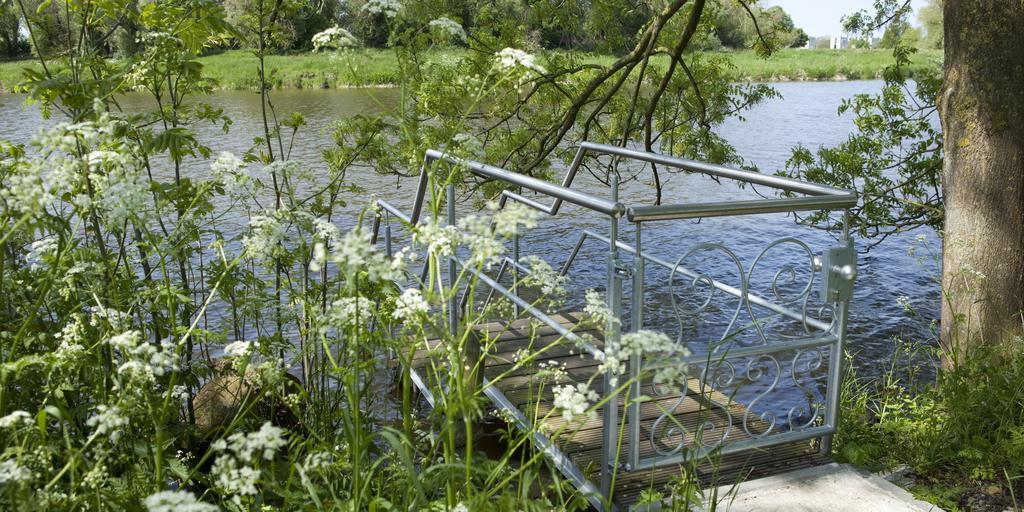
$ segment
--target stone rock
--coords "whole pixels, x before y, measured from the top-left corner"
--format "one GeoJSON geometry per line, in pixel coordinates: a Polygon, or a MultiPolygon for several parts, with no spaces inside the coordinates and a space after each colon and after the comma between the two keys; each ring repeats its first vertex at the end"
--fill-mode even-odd
{"type": "MultiPolygon", "coordinates": [[[[201,387],[192,400],[195,417],[195,426],[201,437],[208,437],[229,426],[244,407],[247,415],[255,424],[269,421],[274,425],[296,431],[302,424],[291,408],[281,401],[281,396],[297,394],[301,397],[303,392],[301,383],[297,378],[286,372],[277,389],[260,389],[257,372],[251,366],[242,374],[235,370],[229,361],[217,360],[213,364],[214,376],[201,387]]],[[[304,405],[300,401],[299,410],[304,405]]]]}

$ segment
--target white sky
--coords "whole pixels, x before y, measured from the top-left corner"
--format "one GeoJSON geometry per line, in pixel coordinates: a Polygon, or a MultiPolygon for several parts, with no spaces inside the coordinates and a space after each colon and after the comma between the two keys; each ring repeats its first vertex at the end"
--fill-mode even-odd
{"type": "MultiPolygon", "coordinates": [[[[842,31],[840,20],[843,16],[865,8],[870,12],[873,7],[873,0],[763,0],[758,4],[766,8],[773,5],[777,5],[783,8],[793,19],[795,26],[802,28],[810,36],[839,35],[842,31]]],[[[915,13],[909,21],[913,24],[917,24],[916,11],[927,4],[927,0],[911,0],[915,13]]]]}

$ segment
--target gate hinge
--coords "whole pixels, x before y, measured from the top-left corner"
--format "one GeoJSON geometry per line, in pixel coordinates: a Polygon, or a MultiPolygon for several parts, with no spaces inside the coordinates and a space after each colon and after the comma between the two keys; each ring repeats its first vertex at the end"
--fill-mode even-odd
{"type": "Polygon", "coordinates": [[[850,301],[853,294],[853,284],[857,276],[856,251],[851,241],[847,245],[829,248],[819,258],[815,258],[815,270],[822,270],[822,276],[821,287],[819,291],[823,302],[829,303],[850,301]]]}

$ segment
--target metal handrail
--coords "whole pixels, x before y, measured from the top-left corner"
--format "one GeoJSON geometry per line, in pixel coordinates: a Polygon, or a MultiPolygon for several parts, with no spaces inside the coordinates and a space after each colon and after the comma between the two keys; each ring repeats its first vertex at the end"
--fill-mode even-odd
{"type": "MultiPolygon", "coordinates": [[[[822,331],[828,331],[832,328],[831,324],[782,306],[749,291],[745,295],[745,299],[753,305],[759,306],[786,317],[804,322],[809,326],[822,331]]],[[[580,248],[587,238],[593,238],[606,243],[611,243],[608,238],[590,230],[583,230],[573,252],[572,252],[560,271],[560,275],[565,275],[571,264],[575,259],[580,248]]],[[[694,278],[700,277],[698,273],[684,266],[673,264],[661,258],[651,255],[647,252],[641,251],[642,258],[668,270],[675,269],[687,277],[694,278]]],[[[740,298],[744,297],[742,291],[732,286],[710,278],[709,283],[714,287],[733,296],[740,298]]],[[[617,241],[616,245],[621,249],[636,256],[637,252],[634,247],[621,241],[617,241]]]]}

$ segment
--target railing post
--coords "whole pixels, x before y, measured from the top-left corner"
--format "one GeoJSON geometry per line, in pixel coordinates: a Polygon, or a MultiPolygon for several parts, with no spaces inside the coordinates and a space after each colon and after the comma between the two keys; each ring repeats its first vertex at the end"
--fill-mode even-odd
{"type": "MultiPolygon", "coordinates": [[[[628,416],[628,438],[629,446],[627,463],[630,468],[635,468],[639,463],[640,441],[640,433],[639,429],[641,406],[640,401],[641,385],[639,378],[642,365],[642,356],[634,355],[630,360],[630,378],[632,382],[628,399],[629,403],[628,416]]],[[[630,328],[633,333],[643,328],[643,316],[645,263],[642,251],[642,223],[636,222],[635,227],[635,250],[633,274],[631,312],[631,321],[630,328]]]]}
{"type": "Polygon", "coordinates": [[[385,248],[386,254],[389,259],[393,257],[392,236],[390,221],[390,213],[385,210],[385,248]]]}
{"type": "MultiPolygon", "coordinates": [[[[846,337],[848,316],[849,298],[837,302],[835,329],[836,340],[831,349],[827,390],[826,416],[825,422],[834,429],[838,429],[839,412],[843,374],[843,368],[845,353],[844,348],[846,337]]],[[[850,216],[849,210],[845,210],[841,243],[853,247],[849,232],[850,216]]],[[[832,452],[833,433],[822,437],[820,453],[829,457],[832,452]]],[[[822,272],[829,272],[828,268],[823,268],[822,272]]]]}
{"type": "MultiPolygon", "coordinates": [[[[615,368],[609,367],[604,376],[603,396],[606,400],[603,413],[601,471],[601,490],[610,510],[614,509],[613,500],[613,486],[618,460],[618,397],[614,395],[618,378],[615,368]]],[[[608,322],[605,348],[619,345],[621,334],[622,304],[622,282],[617,270],[618,262],[618,252],[617,243],[619,217],[613,214],[610,219],[609,248],[607,267],[608,279],[607,300],[612,316],[608,322]]],[[[611,178],[611,193],[613,202],[618,202],[618,176],[613,174],[611,178]]]]}

